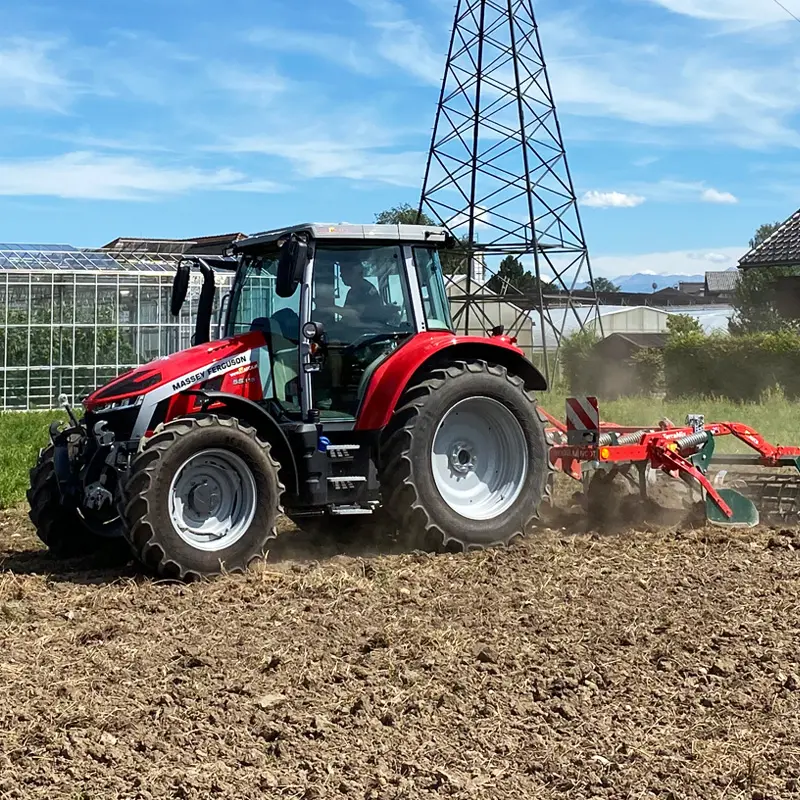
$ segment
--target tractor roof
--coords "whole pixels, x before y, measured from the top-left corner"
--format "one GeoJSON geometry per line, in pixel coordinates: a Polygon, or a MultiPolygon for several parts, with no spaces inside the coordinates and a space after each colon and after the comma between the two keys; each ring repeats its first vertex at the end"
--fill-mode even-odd
{"type": "Polygon", "coordinates": [[[371,242],[388,244],[393,243],[423,243],[435,245],[446,245],[452,240],[452,236],[444,227],[420,225],[388,224],[334,224],[308,223],[290,227],[268,231],[252,235],[235,243],[232,249],[239,251],[261,248],[277,242],[294,233],[304,233],[314,240],[335,242],[343,244],[371,242]]]}

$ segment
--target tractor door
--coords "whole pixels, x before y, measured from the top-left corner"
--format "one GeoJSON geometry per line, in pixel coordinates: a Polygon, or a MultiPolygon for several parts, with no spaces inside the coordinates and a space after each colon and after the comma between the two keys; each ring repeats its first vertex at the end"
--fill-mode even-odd
{"type": "Polygon", "coordinates": [[[227,336],[233,336],[256,330],[264,334],[267,344],[256,352],[263,399],[275,401],[285,413],[292,417],[301,415],[299,370],[300,309],[301,287],[297,287],[291,298],[282,298],[276,293],[277,256],[271,257],[246,257],[240,266],[232,293],[227,326],[227,336]]]}
{"type": "Polygon", "coordinates": [[[313,402],[325,420],[354,420],[370,376],[376,367],[417,330],[406,273],[404,249],[399,246],[349,246],[344,247],[318,246],[315,253],[312,288],[313,296],[311,320],[323,325],[327,340],[326,354],[317,372],[312,375],[313,402]]]}

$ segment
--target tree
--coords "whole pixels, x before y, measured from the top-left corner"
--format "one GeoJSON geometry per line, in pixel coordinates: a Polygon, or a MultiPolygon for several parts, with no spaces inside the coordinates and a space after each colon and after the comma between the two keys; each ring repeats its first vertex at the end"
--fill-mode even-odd
{"type": "Polygon", "coordinates": [[[596,292],[615,293],[620,292],[620,287],[614,284],[610,279],[603,277],[596,277],[594,280],[594,287],[596,292]]]}
{"type": "Polygon", "coordinates": [[[676,337],[705,334],[703,328],[697,319],[687,314],[670,314],[667,320],[667,326],[669,337],[676,337]]]}
{"type": "Polygon", "coordinates": [[[389,224],[428,225],[432,226],[436,225],[435,221],[429,216],[423,212],[418,213],[418,209],[413,207],[407,203],[404,203],[381,212],[375,215],[375,224],[389,224]]]}
{"type": "Polygon", "coordinates": [[[749,243],[751,250],[757,247],[761,244],[779,228],[781,227],[782,223],[778,222],[768,223],[760,225],[754,236],[749,243]]]}
{"type": "MultiPolygon", "coordinates": [[[[375,224],[422,225],[436,226],[437,224],[431,217],[405,202],[397,206],[387,209],[375,215],[375,224]]],[[[453,250],[440,250],[440,259],[444,275],[467,274],[467,252],[457,245],[453,250]]]]}
{"type": "MultiPolygon", "coordinates": [[[[497,273],[487,282],[487,288],[496,294],[502,295],[522,293],[538,296],[539,288],[539,279],[531,273],[525,270],[523,264],[513,256],[509,255],[500,263],[497,273]]],[[[541,281],[542,291],[552,290],[552,286],[548,282],[541,281]]]]}
{"type": "Polygon", "coordinates": [[[775,283],[778,278],[799,275],[800,271],[797,267],[785,266],[781,267],[757,267],[741,271],[732,302],[735,312],[729,324],[729,331],[734,334],[776,331],[798,326],[798,322],[781,314],[775,304],[775,283]]]}

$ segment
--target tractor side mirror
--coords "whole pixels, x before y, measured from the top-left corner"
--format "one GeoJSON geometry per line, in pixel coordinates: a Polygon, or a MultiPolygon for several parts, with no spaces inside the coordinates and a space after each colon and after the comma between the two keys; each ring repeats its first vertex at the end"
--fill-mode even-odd
{"type": "Polygon", "coordinates": [[[186,260],[181,260],[177,268],[173,281],[171,296],[170,309],[172,316],[177,317],[180,313],[186,298],[190,279],[191,263],[186,260]]]}
{"type": "Polygon", "coordinates": [[[278,265],[276,284],[276,292],[280,298],[289,298],[293,296],[300,282],[309,259],[308,244],[292,236],[281,248],[278,265]]]}

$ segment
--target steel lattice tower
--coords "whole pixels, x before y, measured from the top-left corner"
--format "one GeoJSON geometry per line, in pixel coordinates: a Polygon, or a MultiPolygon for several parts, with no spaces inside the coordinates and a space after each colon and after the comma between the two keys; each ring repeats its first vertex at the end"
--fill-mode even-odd
{"type": "MultiPolygon", "coordinates": [[[[573,317],[581,329],[592,318],[600,324],[596,293],[577,202],[531,0],[458,0],[455,18],[419,208],[462,239],[465,275],[450,279],[451,302],[459,308],[454,317],[466,333],[495,326],[500,307],[497,294],[490,291],[482,267],[495,256],[514,255],[537,279],[535,292],[524,293],[509,284],[504,288],[506,317],[509,303],[521,308],[510,333],[514,335],[530,320],[529,311],[538,313],[540,341],[550,340],[557,359],[567,317],[573,317]],[[573,291],[586,282],[591,286],[590,299],[575,300],[573,291]],[[542,294],[542,279],[551,284],[556,291],[542,294]]],[[[551,368],[547,347],[543,347],[543,368],[549,381],[551,368]]]]}

